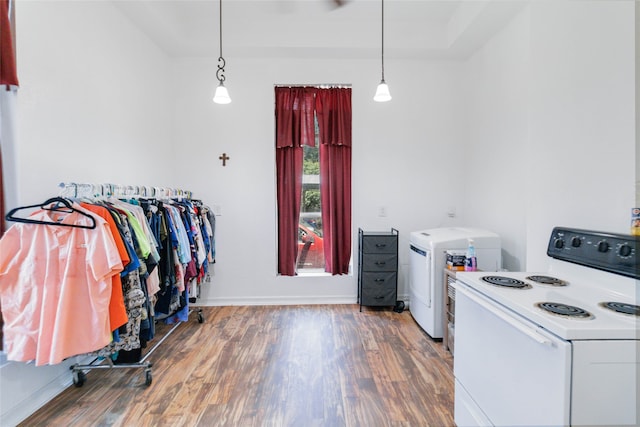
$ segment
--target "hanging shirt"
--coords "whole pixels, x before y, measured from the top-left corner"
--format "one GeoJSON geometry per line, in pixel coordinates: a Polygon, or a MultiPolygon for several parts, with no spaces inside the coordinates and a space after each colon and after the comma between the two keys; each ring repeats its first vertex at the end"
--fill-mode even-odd
{"type": "Polygon", "coordinates": [[[209,262],[214,264],[216,255],[215,244],[215,216],[212,210],[206,207],[205,211],[205,215],[202,216],[205,221],[205,225],[210,238],[210,248],[209,255],[210,257],[209,262]]]}
{"type": "Polygon", "coordinates": [[[178,208],[168,204],[164,206],[169,215],[171,230],[171,237],[178,254],[179,259],[182,264],[187,264],[191,259],[190,242],[178,208]]]}
{"type": "Polygon", "coordinates": [[[206,249],[203,240],[201,232],[201,226],[200,217],[197,215],[196,210],[192,203],[187,201],[185,203],[188,209],[188,213],[190,218],[190,222],[193,236],[194,244],[194,254],[193,254],[196,259],[197,264],[197,268],[200,269],[206,262],[207,257],[206,253],[206,249]]]}
{"type": "Polygon", "coordinates": [[[137,201],[131,200],[129,203],[115,198],[110,198],[108,203],[112,203],[115,206],[126,211],[131,225],[133,227],[136,237],[141,244],[141,247],[145,260],[150,254],[157,264],[160,258],[158,250],[159,243],[157,241],[149,225],[148,220],[144,212],[143,208],[139,205],[137,201]],[[135,220],[131,219],[135,216],[135,220]]]}
{"type": "MultiPolygon", "coordinates": [[[[119,274],[112,275],[112,289],[111,298],[109,304],[110,330],[113,331],[127,323],[128,317],[126,311],[122,289],[122,282],[119,274]]],[[[124,241],[120,235],[117,224],[107,209],[104,207],[87,203],[81,203],[82,207],[102,217],[107,222],[117,248],[119,256],[122,262],[123,266],[128,264],[130,260],[124,241]]]]}
{"type": "MultiPolygon", "coordinates": [[[[109,302],[111,297],[112,277],[124,269],[107,222],[95,215],[96,229],[89,229],[50,225],[19,223],[12,226],[0,240],[0,304],[4,321],[4,336],[5,350],[9,360],[26,361],[35,360],[36,366],[59,363],[68,357],[96,350],[108,344],[112,340],[109,319],[109,302]]],[[[70,224],[90,225],[90,219],[77,212],[60,214],[47,210],[40,210],[33,213],[29,218],[44,221],[55,221],[70,224]]],[[[73,207],[81,209],[79,205],[73,207]]]]}
{"type": "Polygon", "coordinates": [[[139,221],[132,212],[124,208],[122,209],[126,214],[129,221],[130,226],[134,234],[133,235],[135,238],[140,250],[140,254],[143,259],[147,258],[151,253],[151,244],[149,240],[145,234],[142,226],[139,221]]]}
{"type": "MultiPolygon", "coordinates": [[[[128,323],[119,329],[118,340],[113,341],[93,354],[102,357],[107,357],[112,355],[121,350],[129,351],[141,347],[140,336],[141,324],[146,298],[146,296],[142,288],[140,277],[140,272],[144,267],[144,262],[136,262],[139,266],[138,269],[133,270],[122,277],[124,299],[128,314],[128,323]]],[[[123,238],[131,247],[135,247],[135,243],[126,213],[119,213],[120,218],[123,238]]],[[[133,257],[138,261],[135,251],[133,257]]]]}

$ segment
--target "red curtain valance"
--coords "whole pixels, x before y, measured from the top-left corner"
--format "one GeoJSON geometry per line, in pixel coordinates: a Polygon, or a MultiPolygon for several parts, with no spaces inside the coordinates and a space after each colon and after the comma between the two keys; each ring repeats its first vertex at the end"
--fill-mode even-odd
{"type": "Polygon", "coordinates": [[[315,146],[314,107],[314,102],[315,88],[297,87],[276,87],[276,148],[310,146],[315,146]]]}
{"type": "Polygon", "coordinates": [[[333,88],[320,90],[316,94],[316,108],[320,132],[320,144],[339,145],[350,147],[352,146],[352,119],[351,96],[351,88],[333,88]]]}
{"type": "Polygon", "coordinates": [[[9,0],[0,0],[0,85],[18,85],[18,81],[13,46],[9,13],[9,0]]]}

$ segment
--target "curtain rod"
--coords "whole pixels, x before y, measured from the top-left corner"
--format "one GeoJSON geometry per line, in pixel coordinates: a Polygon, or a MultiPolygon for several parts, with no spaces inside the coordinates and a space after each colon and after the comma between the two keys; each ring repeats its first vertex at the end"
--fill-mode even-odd
{"type": "Polygon", "coordinates": [[[336,83],[325,83],[321,84],[274,84],[274,87],[290,87],[311,88],[352,88],[352,84],[336,83]]]}

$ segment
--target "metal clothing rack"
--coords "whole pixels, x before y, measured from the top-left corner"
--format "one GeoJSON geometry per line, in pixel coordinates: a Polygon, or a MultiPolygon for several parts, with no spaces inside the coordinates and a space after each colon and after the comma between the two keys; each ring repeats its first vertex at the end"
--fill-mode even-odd
{"type": "MultiPolygon", "coordinates": [[[[191,200],[193,192],[177,188],[163,187],[154,187],[141,185],[99,184],[63,182],[59,184],[61,197],[82,198],[82,197],[93,198],[102,196],[107,197],[145,198],[191,200]]],[[[73,379],[73,384],[77,387],[83,386],[86,381],[86,375],[85,371],[95,369],[143,369],[145,374],[145,385],[149,386],[152,382],[152,363],[146,360],[175,330],[183,322],[179,321],[173,325],[171,329],[143,356],[139,362],[115,364],[110,357],[97,357],[88,364],[75,364],[70,367],[73,379]]],[[[202,307],[196,308],[198,323],[204,323],[204,317],[202,307]]],[[[192,314],[195,310],[189,310],[188,315],[192,314]]]]}
{"type": "MultiPolygon", "coordinates": [[[[115,364],[110,357],[103,358],[98,356],[88,364],[75,364],[69,367],[72,372],[73,384],[77,387],[82,387],[86,381],[86,375],[85,370],[100,369],[144,369],[145,377],[145,385],[148,386],[152,384],[152,363],[146,360],[175,330],[182,322],[176,322],[172,327],[141,359],[140,362],[115,364]],[[107,364],[101,363],[107,360],[107,364]]],[[[202,312],[202,308],[198,308],[198,322],[203,324],[204,318],[202,312]]],[[[194,311],[189,310],[189,315],[194,311]]]]}

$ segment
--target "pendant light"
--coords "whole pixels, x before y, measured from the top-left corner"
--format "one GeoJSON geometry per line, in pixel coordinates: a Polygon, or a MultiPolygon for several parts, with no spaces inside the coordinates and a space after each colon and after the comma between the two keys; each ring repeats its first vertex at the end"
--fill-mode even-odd
{"type": "Polygon", "coordinates": [[[378,102],[386,102],[392,99],[388,86],[385,81],[384,74],[384,0],[381,0],[382,6],[382,26],[381,24],[382,32],[381,56],[382,72],[381,83],[377,86],[377,89],[373,99],[378,102]]]}
{"type": "Polygon", "coordinates": [[[220,45],[220,55],[218,59],[218,68],[216,73],[216,77],[220,83],[216,89],[213,99],[214,102],[220,104],[227,104],[231,102],[231,98],[230,97],[227,89],[224,85],[225,75],[224,75],[226,62],[222,55],[222,0],[219,0],[219,27],[220,33],[219,37],[220,45]]]}

